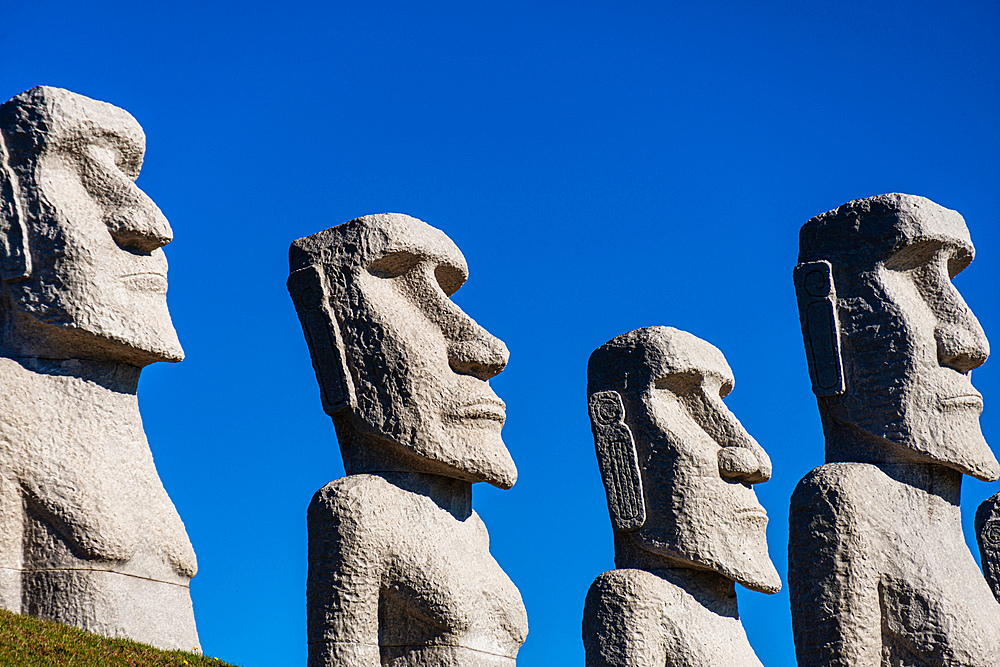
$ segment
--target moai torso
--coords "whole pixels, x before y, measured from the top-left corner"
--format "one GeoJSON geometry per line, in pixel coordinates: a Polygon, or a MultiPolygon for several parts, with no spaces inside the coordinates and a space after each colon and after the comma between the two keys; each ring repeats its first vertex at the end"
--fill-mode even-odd
{"type": "Polygon", "coordinates": [[[970,371],[985,362],[990,349],[980,325],[950,280],[971,262],[974,250],[962,217],[923,198],[894,193],[851,202],[807,222],[800,235],[800,262],[795,277],[807,357],[824,427],[827,463],[803,478],[793,495],[790,510],[789,583],[797,657],[800,667],[880,665],[884,667],[983,667],[1000,664],[1000,609],[964,540],[959,503],[962,475],[995,480],[1000,469],[978,426],[983,400],[971,384],[970,371]]]}
{"type": "Polygon", "coordinates": [[[506,489],[516,480],[516,469],[500,437],[505,408],[487,382],[507,364],[507,348],[468,317],[449,298],[468,275],[461,252],[440,231],[400,213],[361,218],[292,243],[289,285],[310,349],[325,411],[333,417],[347,475],[318,491],[309,510],[309,577],[307,589],[310,667],[359,665],[405,667],[452,665],[512,667],[527,633],[526,611],[516,588],[491,555],[486,527],[471,507],[473,482],[486,481],[506,489]]]}
{"type": "Polygon", "coordinates": [[[584,608],[583,633],[587,667],[760,667],[760,663],[748,641],[737,611],[735,582],[762,592],[775,593],[781,584],[767,553],[765,529],[768,520],[751,486],[770,478],[771,466],[768,456],[721,401],[733,387],[733,375],[720,351],[690,334],[666,327],[648,327],[619,336],[593,352],[588,369],[588,400],[599,465],[606,490],[615,541],[615,570],[600,575],[590,588],[584,608]]]}
{"type": "Polygon", "coordinates": [[[41,87],[25,92],[0,107],[0,369],[0,604],[13,611],[28,613],[110,636],[125,637],[168,649],[198,649],[199,643],[188,586],[197,569],[195,555],[178,514],[160,482],[142,426],[136,391],[141,368],[156,361],[178,361],[184,358],[166,306],[166,261],[161,248],[173,238],[171,228],[155,204],[135,185],[145,149],[145,137],[135,120],[121,109],[59,89],[41,87]]]}
{"type": "Polygon", "coordinates": [[[527,618],[519,592],[489,553],[489,537],[483,521],[461,501],[449,508],[451,498],[439,498],[444,508],[426,493],[426,480],[419,475],[400,473],[386,475],[354,475],[332,482],[317,493],[309,510],[310,552],[309,605],[326,611],[312,620],[337,618],[331,629],[336,628],[337,642],[323,643],[328,664],[512,666],[527,632],[527,618]]]}
{"type": "Polygon", "coordinates": [[[4,608],[55,620],[110,636],[122,636],[164,647],[190,650],[198,645],[187,584],[197,571],[195,556],[182,523],[157,474],[142,427],[134,385],[138,377],[137,369],[122,376],[114,367],[101,374],[106,386],[73,374],[84,362],[34,362],[30,371],[15,360],[0,358],[0,455],[3,459],[0,530],[3,581],[0,592],[4,608]]]}
{"type": "Polygon", "coordinates": [[[621,666],[638,667],[700,667],[716,665],[730,667],[762,667],[749,642],[739,617],[734,583],[709,572],[685,576],[681,585],[672,581],[677,571],[668,570],[650,571],[635,569],[618,569],[601,574],[591,586],[586,599],[583,631],[587,657],[587,667],[621,666]],[[690,581],[699,578],[701,586],[694,588],[690,581]]]}
{"type": "Polygon", "coordinates": [[[989,667],[1000,664],[1000,610],[963,538],[959,502],[960,473],[938,466],[899,466],[836,462],[819,467],[803,479],[793,495],[790,517],[789,587],[793,590],[793,623],[800,665],[880,665],[884,667],[935,666],[989,667]]]}

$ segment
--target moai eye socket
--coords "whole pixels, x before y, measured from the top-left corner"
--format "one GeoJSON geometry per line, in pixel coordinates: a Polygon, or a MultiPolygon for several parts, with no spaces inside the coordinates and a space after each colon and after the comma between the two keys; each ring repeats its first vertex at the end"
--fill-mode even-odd
{"type": "Polygon", "coordinates": [[[367,268],[368,272],[377,277],[391,279],[404,275],[410,271],[420,262],[421,258],[417,255],[413,253],[405,251],[399,251],[387,254],[371,263],[367,268]]]}

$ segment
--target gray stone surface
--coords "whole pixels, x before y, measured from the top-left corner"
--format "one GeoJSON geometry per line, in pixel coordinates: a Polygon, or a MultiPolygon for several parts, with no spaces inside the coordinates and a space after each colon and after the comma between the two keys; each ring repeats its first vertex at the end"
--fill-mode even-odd
{"type": "Polygon", "coordinates": [[[920,196],[891,194],[853,201],[807,222],[800,233],[800,254],[795,279],[808,362],[824,428],[827,463],[808,474],[794,491],[790,509],[789,582],[796,649],[800,667],[872,665],[993,666],[1000,664],[1000,609],[963,538],[959,501],[963,474],[994,481],[1000,468],[979,427],[982,399],[970,382],[970,371],[985,362],[990,349],[979,323],[950,280],[973,259],[974,250],[963,217],[920,196]]]}
{"type": "Polygon", "coordinates": [[[517,589],[491,556],[486,527],[471,506],[471,484],[484,481],[505,489],[513,485],[518,473],[501,437],[506,407],[489,386],[489,379],[504,369],[509,356],[505,345],[473,321],[449,297],[467,280],[466,260],[443,232],[401,213],[362,217],[292,243],[288,286],[301,321],[319,383],[323,407],[333,420],[348,476],[328,484],[316,494],[309,509],[309,574],[307,586],[309,665],[476,666],[512,666],[528,631],[526,613],[517,589]]]}
{"type": "Polygon", "coordinates": [[[975,524],[983,571],[994,597],[1000,600],[1000,492],[984,501],[977,510],[975,524]]]}
{"type": "Polygon", "coordinates": [[[161,247],[171,240],[171,228],[155,204],[134,184],[143,160],[146,139],[138,123],[122,109],[60,89],[39,86],[0,105],[0,267],[3,279],[0,307],[0,605],[111,636],[123,636],[165,648],[193,649],[199,646],[188,585],[198,566],[182,522],[160,482],[143,430],[136,393],[141,367],[156,361],[179,361],[184,357],[166,307],[166,260],[161,247]]]}
{"type": "Polygon", "coordinates": [[[776,593],[782,584],[767,552],[766,534],[767,516],[752,487],[771,478],[771,460],[722,401],[734,386],[733,374],[720,350],[686,332],[667,327],[647,327],[614,338],[592,354],[588,370],[589,411],[614,534],[616,570],[601,574],[590,588],[585,604],[583,630],[587,666],[661,667],[759,666],[738,615],[735,583],[766,593],[776,593]]]}

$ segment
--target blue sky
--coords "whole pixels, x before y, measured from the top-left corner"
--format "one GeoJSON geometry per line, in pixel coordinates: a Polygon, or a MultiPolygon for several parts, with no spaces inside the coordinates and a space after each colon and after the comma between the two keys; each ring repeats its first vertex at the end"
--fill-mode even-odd
{"type": "MultiPolygon", "coordinates": [[[[491,383],[509,407],[504,436],[521,476],[510,492],[477,485],[473,504],[490,529],[492,552],[522,592],[531,630],[518,662],[525,667],[582,665],[580,627],[584,595],[596,575],[613,567],[611,533],[586,410],[586,362],[592,350],[612,337],[640,326],[667,324],[703,337],[724,351],[738,382],[727,403],[774,460],[774,477],[756,490],[768,513],[771,556],[785,578],[788,498],[800,477],[823,461],[822,435],[806,369],[791,277],[802,222],[851,199],[896,191],[924,195],[965,215],[979,256],[956,282],[996,346],[1000,344],[1000,172],[1000,6],[997,2],[683,3],[430,2],[274,3],[7,2],[0,25],[0,100],[39,84],[58,86],[126,108],[142,123],[149,141],[140,183],[174,226],[168,302],[188,359],[144,371],[139,401],[158,469],[198,552],[200,571],[191,588],[205,652],[250,667],[301,665],[305,662],[306,507],[314,491],[344,474],[332,426],[322,410],[305,343],[285,286],[289,242],[360,215],[386,211],[406,212],[444,230],[466,254],[472,275],[454,300],[510,347],[511,364],[491,383]]],[[[768,667],[794,666],[787,591],[771,596],[740,590],[740,608],[750,641],[768,667]]],[[[981,422],[988,441],[1000,448],[1000,361],[994,359],[973,374],[987,405],[981,422]]],[[[968,479],[962,492],[968,539],[976,506],[1000,487],[968,479]]]]}

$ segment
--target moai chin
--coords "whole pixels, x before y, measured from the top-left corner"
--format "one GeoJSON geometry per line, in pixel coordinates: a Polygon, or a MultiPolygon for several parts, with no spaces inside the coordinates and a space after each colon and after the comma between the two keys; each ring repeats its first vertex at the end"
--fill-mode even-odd
{"type": "Polygon", "coordinates": [[[527,632],[527,617],[519,592],[490,554],[486,527],[471,506],[471,485],[482,480],[504,489],[512,487],[518,472],[500,436],[506,409],[487,382],[504,368],[508,359],[507,347],[468,317],[450,298],[468,277],[465,257],[444,233],[413,217],[391,213],[362,217],[294,242],[291,246],[289,288],[308,343],[325,410],[333,419],[347,475],[318,491],[309,508],[308,640],[310,666],[386,665],[414,667],[424,665],[512,666],[527,632]]]}
{"type": "Polygon", "coordinates": [[[720,350],[687,332],[667,327],[645,327],[614,338],[591,354],[588,370],[589,411],[614,534],[616,569],[600,575],[591,587],[585,603],[583,631],[587,667],[708,667],[713,666],[760,667],[738,615],[735,583],[765,593],[777,593],[782,583],[769,557],[766,540],[767,516],[752,487],[771,478],[771,460],[722,401],[735,385],[733,375],[720,350]]]}
{"type": "Polygon", "coordinates": [[[189,591],[197,565],[186,531],[158,476],[142,425],[136,393],[141,368],[155,361],[179,361],[184,357],[166,306],[167,266],[162,248],[173,234],[161,211],[134,183],[142,164],[146,138],[136,120],[122,109],[57,88],[37,87],[0,104],[0,444],[0,606],[111,636],[126,637],[163,648],[190,650],[199,646],[189,591]]]}
{"type": "Polygon", "coordinates": [[[1000,663],[1000,609],[964,540],[959,506],[962,475],[995,481],[1000,469],[979,428],[982,398],[970,382],[970,371],[984,363],[990,351],[982,328],[950,280],[972,262],[974,251],[963,217],[920,196],[889,194],[851,202],[808,221],[801,230],[799,263],[794,274],[809,368],[825,434],[827,462],[804,477],[793,494],[790,513],[789,580],[796,650],[800,667],[856,665],[942,665],[994,667],[1000,663]]]}

